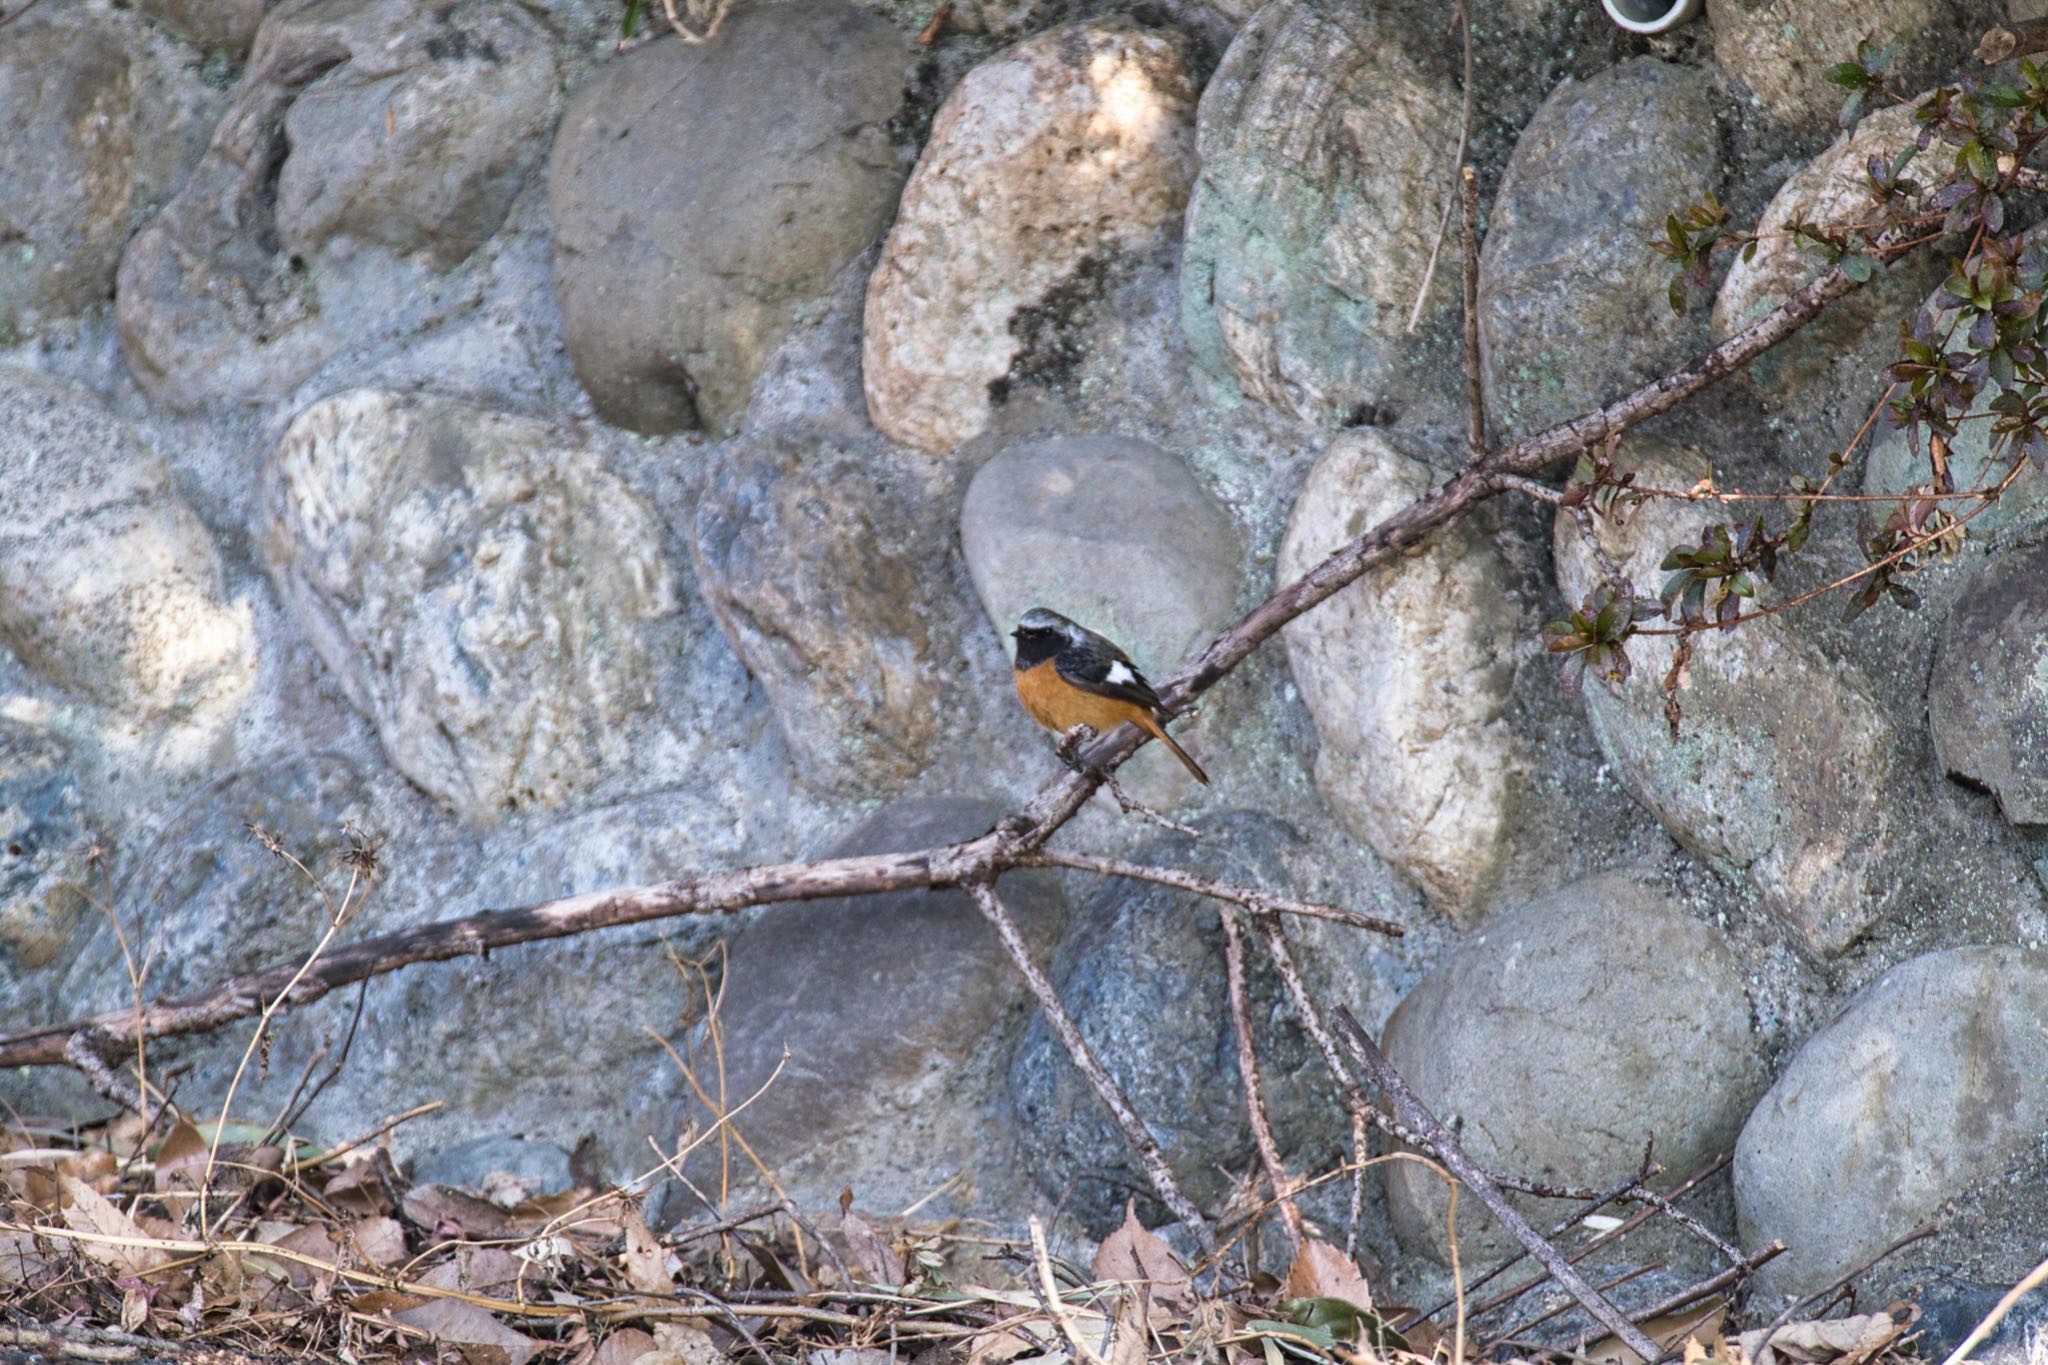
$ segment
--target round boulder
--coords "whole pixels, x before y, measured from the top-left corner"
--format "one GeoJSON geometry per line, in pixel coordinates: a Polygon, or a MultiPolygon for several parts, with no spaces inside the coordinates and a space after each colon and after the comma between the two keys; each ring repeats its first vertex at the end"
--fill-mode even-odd
{"type": "Polygon", "coordinates": [[[1028,345],[1020,314],[1041,308],[1112,254],[1143,249],[1179,222],[1194,172],[1195,82],[1181,38],[1115,18],[1063,25],[1019,43],[969,71],[940,110],[868,286],[862,374],[875,427],[895,439],[941,454],[985,428],[993,395],[1028,345]]]}
{"type": "Polygon", "coordinates": [[[839,441],[815,428],[773,428],[731,441],[715,456],[697,510],[691,547],[700,591],[748,671],[766,690],[798,770],[817,786],[858,786],[867,794],[899,788],[922,771],[950,729],[958,698],[961,617],[968,612],[967,586],[942,505],[922,483],[895,470],[857,440],[839,441]]]}
{"type": "Polygon", "coordinates": [[[255,681],[256,650],[249,608],[225,599],[217,550],[204,524],[176,490],[166,464],[134,430],[84,389],[22,369],[0,369],[0,467],[7,471],[7,495],[0,498],[0,641],[44,678],[103,705],[160,717],[239,699],[255,681]]]}
{"type": "Polygon", "coordinates": [[[604,69],[571,102],[557,135],[548,175],[548,201],[555,232],[555,279],[566,347],[578,377],[604,419],[643,434],[732,425],[743,411],[755,377],[803,308],[886,228],[906,171],[888,129],[903,104],[907,45],[885,20],[841,0],[790,0],[735,8],[713,44],[651,41],[604,69]]]}
{"type": "MultiPolygon", "coordinates": [[[[1231,517],[1180,460],[1144,441],[1120,436],[1090,435],[1020,442],[1005,449],[975,473],[961,513],[961,538],[970,574],[988,619],[1004,643],[1022,615],[1034,607],[1050,607],[1119,643],[1157,685],[1194,647],[1227,626],[1235,611],[1244,551],[1231,517]]],[[[1138,800],[1175,801],[1194,785],[1160,746],[1148,746],[1133,763],[1138,800]]],[[[1203,721],[1199,717],[1175,730],[1200,751],[1203,721]]]]}
{"type": "MultiPolygon", "coordinates": [[[[337,870],[344,820],[364,818],[369,797],[352,762],[337,754],[319,754],[232,772],[178,808],[120,886],[115,900],[129,924],[125,951],[151,963],[148,984],[152,996],[170,999],[236,975],[302,958],[320,941],[334,908],[301,870],[269,849],[272,842],[323,879],[337,870]]],[[[85,1014],[133,1002],[122,944],[105,921],[68,967],[64,994],[70,1014],[85,1014]]],[[[227,1068],[207,1084],[223,1084],[242,1048],[224,1035],[202,1046],[213,1064],[227,1068]]],[[[337,905],[348,873],[342,868],[341,881],[324,887],[337,905]]]]}
{"type": "Polygon", "coordinates": [[[973,582],[990,622],[1005,636],[1033,606],[1051,607],[1114,639],[1156,675],[1163,674],[1193,647],[1229,622],[1238,598],[1243,550],[1228,512],[1177,458],[1146,442],[1121,436],[1087,435],[1024,442],[1006,448],[978,470],[968,489],[961,517],[961,537],[973,582]]]}
{"type": "Polygon", "coordinates": [[[284,126],[291,149],[279,173],[276,188],[276,228],[285,250],[310,260],[332,237],[343,236],[405,252],[425,249],[442,269],[455,266],[497,230],[543,149],[559,108],[559,89],[551,38],[539,22],[520,8],[482,0],[438,6],[430,23],[408,6],[404,23],[420,33],[410,41],[357,42],[351,59],[312,82],[291,105],[284,126]]]}
{"type": "Polygon", "coordinates": [[[1662,234],[1666,217],[1717,188],[1721,164],[1712,87],[1705,73],[1642,56],[1582,81],[1567,80],[1552,93],[1526,125],[1504,170],[1480,260],[1479,321],[1490,417],[1498,435],[1515,436],[1576,416],[1663,372],[1705,346],[1704,318],[1674,315],[1666,301],[1672,266],[1646,244],[1662,234]]]}
{"type": "Polygon", "coordinates": [[[2003,553],[1987,561],[1952,609],[1944,628],[1928,694],[1929,720],[1938,757],[1950,776],[1995,794],[2007,819],[2017,825],[2048,825],[2048,544],[2003,553]]]}
{"type": "MultiPolygon", "coordinates": [[[[1492,889],[1505,855],[1520,753],[1506,714],[1520,621],[1506,563],[1488,538],[1467,523],[1440,536],[1426,555],[1389,564],[1285,628],[1289,663],[1317,732],[1316,786],[1345,824],[1393,866],[1454,914],[1472,906],[1492,889]]],[[[1312,469],[1294,505],[1276,569],[1276,582],[1291,582],[1369,527],[1427,492],[1435,481],[1429,468],[1375,430],[1341,435],[1312,469]]]]}
{"type": "MultiPolygon", "coordinates": [[[[1851,664],[1821,655],[1807,635],[1780,616],[1697,636],[1679,733],[1672,733],[1661,688],[1674,656],[1673,636],[1638,637],[1627,645],[1632,674],[1618,686],[1588,677],[1583,700],[1595,738],[1627,790],[1687,849],[1749,880],[1764,902],[1816,956],[1837,955],[1861,937],[1902,891],[1902,882],[1884,866],[1907,836],[1885,796],[1893,787],[1899,736],[1869,684],[1851,664]]],[[[1596,523],[1599,547],[1639,594],[1655,593],[1665,579],[1658,566],[1673,548],[1697,548],[1704,526],[1718,518],[1714,504],[1664,498],[1596,523]]],[[[1555,521],[1554,556],[1561,593],[1575,608],[1603,585],[1602,567],[1571,514],[1555,521]]],[[[1624,448],[1636,462],[1639,487],[1687,490],[1699,480],[1699,457],[1650,438],[1632,436],[1624,448]]]]}
{"type": "MultiPolygon", "coordinates": [[[[1278,0],[1258,10],[1239,31],[1200,101],[1200,172],[1188,210],[1181,278],[1181,324],[1195,362],[1258,401],[1305,418],[1342,423],[1364,406],[1386,406],[1400,386],[1404,333],[1440,220],[1457,140],[1458,100],[1444,63],[1415,55],[1392,13],[1336,0],[1278,0]]],[[[1440,311],[1455,297],[1455,270],[1437,271],[1429,306],[1440,311]]]]}
{"type": "MultiPolygon", "coordinates": [[[[1389,1061],[1435,1114],[1461,1116],[1466,1150],[1480,1165],[1548,1182],[1608,1186],[1640,1165],[1646,1140],[1675,1180],[1731,1143],[1764,1076],[1751,1031],[1742,967],[1720,932],[1688,916],[1636,873],[1618,870],[1579,880],[1496,919],[1408,993],[1386,1025],[1382,1046],[1389,1061]]],[[[1447,1262],[1444,1187],[1434,1174],[1404,1161],[1386,1168],[1390,1214],[1402,1245],[1447,1262]]],[[[1496,1254],[1516,1245],[1475,1200],[1461,1200],[1458,1233],[1462,1254],[1496,1254]]],[[[1540,1224],[1550,1211],[1516,1200],[1540,1224]]]]}
{"type": "Polygon", "coordinates": [[[650,626],[677,609],[678,596],[656,516],[610,469],[585,434],[533,419],[442,400],[365,390],[328,398],[300,412],[284,435],[267,469],[267,555],[280,596],[357,708],[372,720],[395,767],[473,822],[494,819],[507,808],[557,805],[632,753],[631,719],[653,704],[653,680],[668,661],[650,626]]]}
{"type": "Polygon", "coordinates": [[[48,320],[79,311],[112,296],[115,268],[128,237],[204,145],[205,123],[190,111],[194,91],[179,92],[114,14],[97,15],[84,26],[40,21],[23,9],[30,22],[0,29],[0,144],[7,148],[6,189],[0,196],[0,345],[34,333],[48,320]]]}
{"type": "Polygon", "coordinates": [[[2036,1148],[2048,1119],[2048,952],[1990,946],[1951,949],[1916,957],[1892,969],[1857,997],[1841,1017],[1805,1042],[1749,1118],[1736,1145],[1733,1185],[1745,1246],[1782,1238],[1790,1249],[1761,1272],[1769,1292],[1799,1294],[1817,1289],[1941,1207],[2036,1148]]]}
{"type": "Polygon", "coordinates": [[[1832,126],[1849,92],[1824,78],[1830,66],[1855,59],[1859,40],[1871,39],[1880,44],[1903,38],[1898,61],[1884,74],[1896,88],[1919,89],[1965,56],[1963,6],[1936,0],[1861,0],[1846,9],[1838,0],[1723,0],[1707,8],[1715,62],[1746,85],[1776,121],[1810,131],[1832,126]]]}
{"type": "MultiPolygon", "coordinates": [[[[988,1115],[1001,1094],[1000,1062],[1033,1006],[1027,986],[969,896],[959,891],[907,893],[769,907],[731,941],[721,1021],[727,1091],[735,1101],[768,1086],[738,1120],[750,1143],[799,1202],[828,1203],[850,1184],[864,1204],[900,1207],[917,1200],[960,1167],[973,1167],[976,1185],[990,1192],[1022,1184],[1007,1137],[988,1115]]],[[[920,849],[985,834],[1005,812],[990,801],[919,796],[888,805],[845,835],[826,856],[853,856],[920,849]]],[[[1042,959],[1058,938],[1066,901],[1049,876],[1012,874],[1001,881],[999,892],[1033,953],[1042,959]]],[[[709,1123],[716,1117],[691,1103],[682,1122],[709,1123]]]]}
{"type": "Polygon", "coordinates": [[[77,780],[67,767],[64,744],[41,729],[0,716],[0,1014],[27,1024],[48,1018],[65,950],[92,925],[104,923],[93,902],[105,889],[95,884],[94,873],[106,854],[81,803],[77,780]]]}
{"type": "MultiPolygon", "coordinates": [[[[1784,182],[1755,225],[1760,239],[1754,257],[1732,261],[1711,312],[1716,342],[1751,324],[1826,271],[1824,260],[1788,232],[1794,223],[1835,224],[1869,220],[1874,212],[1868,166],[1873,157],[1888,161],[1916,141],[1912,105],[1901,105],[1874,112],[1784,182]]],[[[1855,293],[1830,305],[1816,320],[1754,362],[1748,371],[1768,396],[1783,398],[1811,385],[1817,375],[1876,331],[1889,332],[1939,280],[1943,266],[1935,255],[1908,257],[1855,293]]],[[[1867,378],[1867,364],[1856,375],[1867,378]]]]}
{"type": "MultiPolygon", "coordinates": [[[[1255,1160],[1226,989],[1226,964],[1216,902],[1148,882],[1105,880],[1055,957],[1050,975],[1088,1045],[1153,1131],[1182,1186],[1199,1207],[1217,1208],[1231,1191],[1227,1170],[1244,1170],[1255,1160]]],[[[1009,1068],[1009,1089],[1020,1139],[1043,1194],[1098,1237],[1118,1225],[1133,1194],[1144,1211],[1151,1191],[1146,1176],[1102,1102],[1039,1014],[1033,1016],[1009,1068]]],[[[1310,1042],[1259,949],[1248,944],[1249,990],[1269,1113],[1284,1157],[1312,1151],[1317,1162],[1342,1147],[1345,1119],[1310,1042]]],[[[1154,841],[1134,858],[1259,887],[1287,886],[1287,856],[1301,841],[1292,829],[1262,813],[1234,810],[1202,823],[1200,840],[1177,836],[1154,841]]],[[[1145,1221],[1168,1216],[1154,1206],[1145,1221]]]]}

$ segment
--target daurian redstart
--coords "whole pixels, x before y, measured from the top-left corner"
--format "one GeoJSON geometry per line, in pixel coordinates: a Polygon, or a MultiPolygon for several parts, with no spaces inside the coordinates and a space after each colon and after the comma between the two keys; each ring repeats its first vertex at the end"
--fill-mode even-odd
{"type": "Polygon", "coordinates": [[[1016,642],[1013,682],[1026,709],[1038,724],[1063,737],[1083,725],[1101,735],[1128,721],[1165,745],[1199,783],[1209,784],[1208,775],[1163,728],[1169,716],[1154,690],[1125,653],[1108,639],[1051,610],[1037,607],[1026,614],[1012,634],[1016,642]]]}

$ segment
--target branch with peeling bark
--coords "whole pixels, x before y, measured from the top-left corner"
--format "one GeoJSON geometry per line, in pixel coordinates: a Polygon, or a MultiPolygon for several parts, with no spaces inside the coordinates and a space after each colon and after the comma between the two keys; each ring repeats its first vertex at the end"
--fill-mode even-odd
{"type": "MultiPolygon", "coordinates": [[[[978,838],[922,850],[735,869],[650,885],[591,893],[429,924],[345,946],[305,969],[294,963],[239,977],[177,999],[0,1035],[0,1066],[71,1065],[85,1070],[103,1042],[128,1043],[209,1031],[244,1018],[302,1008],[338,988],[418,964],[486,954],[489,950],[676,917],[718,915],[780,902],[870,896],[911,889],[966,888],[1000,933],[1004,916],[993,886],[1009,870],[1052,862],[1044,847],[1146,738],[1129,724],[1093,742],[1074,771],[1049,782],[1024,808],[978,838]]],[[[1676,371],[1607,405],[1474,461],[1448,482],[1366,531],[1228,628],[1158,690],[1168,709],[1180,710],[1219,682],[1286,625],[1373,569],[1411,551],[1488,499],[1650,417],[1666,412],[1737,371],[1858,287],[1856,280],[1833,268],[1761,319],[1676,371]]],[[[1206,1238],[1207,1224],[1180,1190],[1148,1130],[1091,1055],[1042,973],[1006,941],[1063,1043],[1117,1119],[1166,1207],[1206,1238]]],[[[1365,917],[1181,874],[1148,868],[1144,877],[1247,906],[1265,928],[1275,911],[1345,919],[1382,932],[1398,928],[1365,917]]],[[[1369,1120],[1398,1133],[1400,1127],[1360,1102],[1347,1080],[1356,1125],[1369,1120]]],[[[1323,1029],[1318,1041],[1340,1079],[1344,1070],[1323,1029]]],[[[1098,860],[1111,875],[1137,875],[1129,868],[1098,860]]]]}

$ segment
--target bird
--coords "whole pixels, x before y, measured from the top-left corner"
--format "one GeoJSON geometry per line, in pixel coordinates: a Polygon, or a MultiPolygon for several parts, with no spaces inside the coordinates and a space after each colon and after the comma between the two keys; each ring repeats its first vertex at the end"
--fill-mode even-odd
{"type": "Polygon", "coordinates": [[[1124,722],[1131,723],[1165,745],[1200,784],[1210,785],[1208,774],[1163,728],[1171,715],[1127,654],[1107,638],[1050,609],[1039,607],[1026,612],[1011,635],[1016,642],[1013,679],[1020,700],[1035,722],[1063,739],[1062,756],[1080,726],[1102,735],[1124,722]]]}

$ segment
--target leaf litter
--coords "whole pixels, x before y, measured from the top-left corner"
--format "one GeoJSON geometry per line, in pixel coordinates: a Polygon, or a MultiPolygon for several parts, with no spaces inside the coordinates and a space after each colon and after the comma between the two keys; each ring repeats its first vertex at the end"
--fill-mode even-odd
{"type": "MultiPolygon", "coordinates": [[[[1170,1361],[1257,1365],[1448,1365],[1453,1334],[1426,1320],[1393,1330],[1412,1310],[1381,1305],[1360,1265],[1326,1240],[1304,1241],[1279,1280],[1190,1265],[1128,1206],[1124,1222],[1100,1243],[1086,1269],[1049,1256],[1042,1236],[997,1243],[946,1221],[920,1224],[856,1209],[849,1191],[834,1216],[794,1216],[787,1204],[657,1235],[631,1194],[588,1186],[538,1198],[500,1174],[484,1190],[405,1182],[390,1155],[390,1133],[316,1157],[249,1129],[224,1134],[209,1171],[210,1134],[184,1119],[156,1139],[130,1116],[92,1132],[51,1135],[0,1125],[0,1349],[56,1332],[122,1334],[121,1342],[205,1345],[214,1361],[290,1355],[364,1365],[424,1359],[490,1365],[1152,1365],[1170,1361]]],[[[1912,1308],[1740,1334],[1729,1333],[1727,1303],[1715,1300],[1644,1325],[1655,1342],[1687,1365],[1889,1365],[1911,1347],[1912,1308]]],[[[1640,1365],[1624,1346],[1607,1339],[1547,1359],[1640,1365]]]]}

